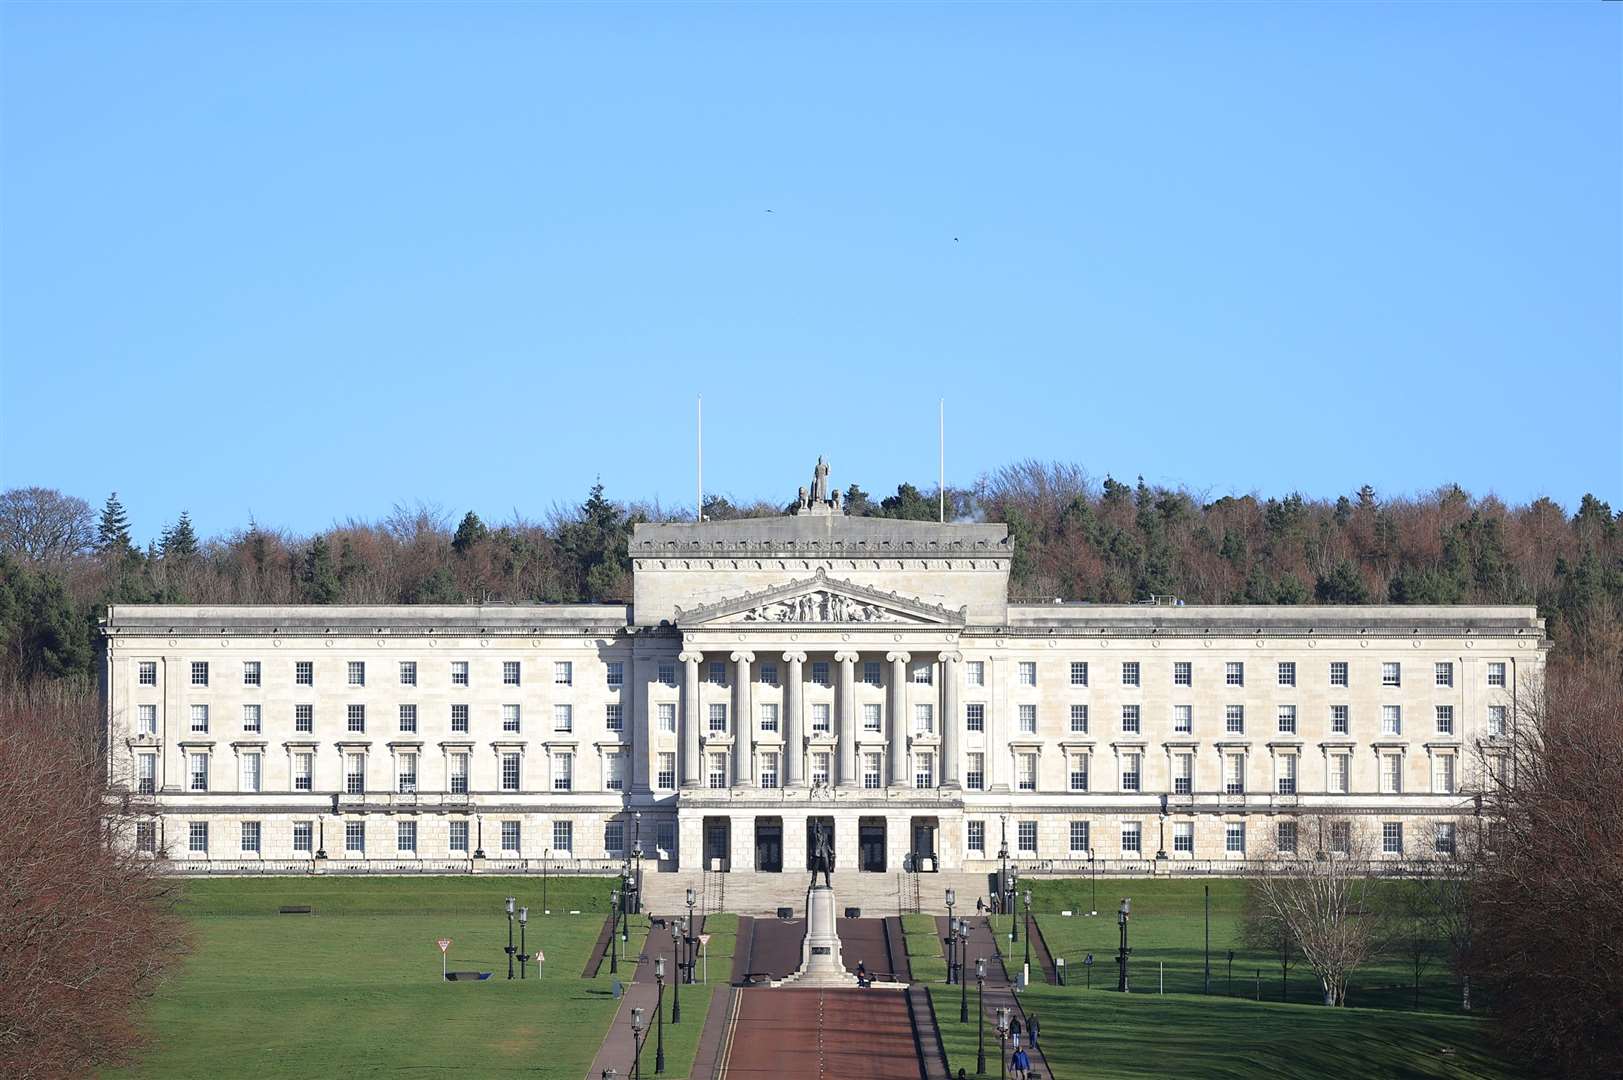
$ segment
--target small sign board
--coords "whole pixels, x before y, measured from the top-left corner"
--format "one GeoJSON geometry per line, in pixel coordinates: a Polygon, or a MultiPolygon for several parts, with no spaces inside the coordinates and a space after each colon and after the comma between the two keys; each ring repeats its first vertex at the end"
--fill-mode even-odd
{"type": "Polygon", "coordinates": [[[535,958],[538,963],[544,962],[545,960],[544,952],[538,948],[535,955],[535,958]]]}
{"type": "Polygon", "coordinates": [[[436,943],[439,949],[443,954],[447,952],[452,942],[450,938],[441,938],[436,940],[436,943]]]}
{"type": "Polygon", "coordinates": [[[702,933],[698,935],[699,942],[703,946],[707,946],[709,940],[711,935],[707,933],[702,933]]]}

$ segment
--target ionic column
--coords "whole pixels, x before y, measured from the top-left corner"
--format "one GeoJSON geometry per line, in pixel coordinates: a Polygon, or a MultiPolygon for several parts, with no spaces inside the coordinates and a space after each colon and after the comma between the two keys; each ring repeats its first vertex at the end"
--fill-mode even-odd
{"type": "Polygon", "coordinates": [[[911,658],[908,652],[890,652],[886,658],[891,664],[889,687],[889,732],[890,786],[905,787],[907,770],[906,697],[906,668],[911,658]]]}
{"type": "Polygon", "coordinates": [[[837,701],[838,718],[837,723],[838,742],[837,749],[837,782],[839,787],[857,787],[860,783],[856,760],[854,666],[860,655],[854,652],[836,652],[833,658],[839,666],[837,701]]]}
{"type": "Polygon", "coordinates": [[[680,775],[682,788],[697,788],[701,785],[700,734],[699,666],[703,659],[702,653],[691,651],[680,652],[678,659],[684,664],[680,745],[681,753],[680,775]]]}
{"type": "Polygon", "coordinates": [[[733,765],[733,787],[749,786],[753,779],[752,763],[754,720],[752,713],[751,692],[753,653],[745,651],[731,653],[731,659],[735,665],[734,686],[733,765]]]}
{"type": "Polygon", "coordinates": [[[942,681],[940,715],[942,736],[941,787],[956,788],[960,787],[959,770],[959,683],[962,655],[956,652],[942,652],[940,656],[942,681]]]}
{"type": "Polygon", "coordinates": [[[787,666],[787,681],[785,685],[784,752],[785,787],[799,787],[804,785],[803,767],[804,753],[802,706],[802,688],[803,666],[807,656],[802,652],[785,652],[782,657],[787,666]]]}

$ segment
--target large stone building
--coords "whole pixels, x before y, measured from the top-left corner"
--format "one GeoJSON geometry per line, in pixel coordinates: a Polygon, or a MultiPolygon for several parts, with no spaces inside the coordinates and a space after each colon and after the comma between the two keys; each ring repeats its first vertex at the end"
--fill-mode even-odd
{"type": "Polygon", "coordinates": [[[1539,678],[1546,638],[1532,607],[1270,607],[1010,602],[1010,537],[1004,525],[898,521],[844,515],[821,463],[795,514],[767,519],[637,526],[632,540],[633,604],[364,607],[113,606],[104,625],[109,768],[138,818],[138,845],[225,871],[249,862],[291,870],[364,859],[373,867],[514,869],[515,861],[619,859],[638,839],[652,867],[777,871],[803,868],[811,820],[831,824],[840,867],[863,870],[991,869],[1005,843],[1012,859],[1070,865],[1246,859],[1284,842],[1304,854],[1345,845],[1349,827],[1367,831],[1390,858],[1425,856],[1452,846],[1478,765],[1510,731],[1518,697],[1539,678]]]}

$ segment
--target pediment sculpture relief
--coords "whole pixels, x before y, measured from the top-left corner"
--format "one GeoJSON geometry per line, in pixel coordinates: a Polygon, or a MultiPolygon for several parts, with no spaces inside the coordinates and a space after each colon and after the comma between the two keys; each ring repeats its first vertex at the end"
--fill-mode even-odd
{"type": "Polygon", "coordinates": [[[898,615],[877,605],[825,590],[819,590],[763,604],[742,613],[741,619],[748,622],[861,623],[902,621],[898,615]]]}

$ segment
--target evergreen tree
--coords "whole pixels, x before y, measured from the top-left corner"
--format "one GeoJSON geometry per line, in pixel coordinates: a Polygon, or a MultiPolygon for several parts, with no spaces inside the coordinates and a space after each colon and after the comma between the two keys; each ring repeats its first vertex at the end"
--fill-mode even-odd
{"type": "Polygon", "coordinates": [[[874,514],[874,505],[869,494],[860,488],[858,484],[852,483],[848,488],[845,494],[844,505],[847,514],[858,516],[869,516],[874,514]]]}
{"type": "Polygon", "coordinates": [[[1351,560],[1341,559],[1327,576],[1320,576],[1317,580],[1315,591],[1316,598],[1322,603],[1333,604],[1363,604],[1369,602],[1368,589],[1351,560]]]}
{"type": "Polygon", "coordinates": [[[936,520],[938,512],[936,500],[928,498],[910,483],[903,483],[897,486],[896,494],[882,500],[880,506],[880,516],[896,519],[928,521],[936,520]]]}
{"type": "Polygon", "coordinates": [[[126,512],[115,491],[106,500],[99,520],[96,546],[97,552],[127,556],[135,553],[126,512]]]}
{"type": "Polygon", "coordinates": [[[1372,510],[1377,507],[1376,492],[1372,485],[1364,484],[1357,492],[1359,509],[1372,510]]]}
{"type": "Polygon", "coordinates": [[[165,530],[160,538],[159,549],[161,556],[166,559],[170,558],[185,559],[195,556],[199,550],[198,538],[190,521],[188,512],[183,510],[175,525],[165,530]]]}
{"type": "Polygon", "coordinates": [[[306,603],[327,604],[336,602],[342,592],[330,548],[324,537],[318,535],[312,542],[306,554],[300,580],[300,590],[306,603]]]}
{"type": "Polygon", "coordinates": [[[473,546],[487,539],[489,535],[489,530],[475,512],[471,510],[466,513],[452,538],[452,547],[458,555],[466,555],[473,546]]]}

